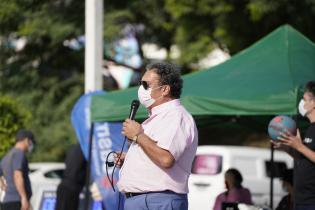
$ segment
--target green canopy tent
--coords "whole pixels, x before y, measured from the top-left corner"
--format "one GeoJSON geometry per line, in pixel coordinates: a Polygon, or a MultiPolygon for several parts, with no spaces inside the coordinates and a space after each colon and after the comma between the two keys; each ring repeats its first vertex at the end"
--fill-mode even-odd
{"type": "MultiPolygon", "coordinates": [[[[221,115],[258,116],[267,116],[283,114],[289,115],[293,115],[297,114],[297,105],[300,98],[301,91],[306,82],[310,80],[315,80],[315,45],[308,39],[289,25],[285,25],[280,27],[265,37],[248,48],[235,55],[229,60],[217,66],[201,71],[183,76],[184,82],[183,92],[181,98],[182,103],[195,118],[197,122],[205,122],[210,121],[213,116],[221,115]]],[[[123,121],[129,114],[131,101],[137,98],[137,88],[132,88],[122,91],[114,91],[109,93],[104,96],[96,96],[92,97],[91,114],[92,122],[104,122],[123,121]]],[[[147,116],[147,112],[144,107],[140,107],[136,119],[145,119],[147,116]]],[[[271,175],[271,199],[270,203],[272,207],[273,183],[273,179],[271,175]]],[[[271,161],[273,161],[273,148],[271,154],[271,161]]]]}
{"type": "MultiPolygon", "coordinates": [[[[183,95],[182,93],[181,102],[196,119],[206,119],[214,115],[270,115],[283,114],[292,115],[297,113],[296,106],[299,100],[301,87],[308,81],[315,78],[315,45],[309,40],[289,25],[285,25],[280,27],[253,45],[234,56],[229,60],[220,65],[201,71],[183,76],[184,82],[183,95]]],[[[113,91],[104,96],[96,96],[93,98],[91,111],[92,121],[96,122],[101,121],[123,121],[129,113],[130,105],[131,101],[137,98],[137,88],[131,88],[123,91],[113,91]]],[[[142,107],[138,111],[137,118],[142,119],[147,117],[147,111],[142,107]]]]}

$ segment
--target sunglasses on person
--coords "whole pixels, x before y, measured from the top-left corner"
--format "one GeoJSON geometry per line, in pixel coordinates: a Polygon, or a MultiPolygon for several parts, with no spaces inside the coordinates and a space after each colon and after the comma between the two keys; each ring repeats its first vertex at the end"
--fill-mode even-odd
{"type": "Polygon", "coordinates": [[[147,81],[139,81],[139,85],[142,85],[146,91],[149,87],[149,85],[147,81]]]}
{"type": "MultiPolygon", "coordinates": [[[[150,89],[150,87],[147,81],[141,81],[140,80],[139,85],[142,85],[146,91],[149,87],[150,89]]],[[[155,88],[154,89],[162,87],[164,85],[161,85],[155,88]]]]}

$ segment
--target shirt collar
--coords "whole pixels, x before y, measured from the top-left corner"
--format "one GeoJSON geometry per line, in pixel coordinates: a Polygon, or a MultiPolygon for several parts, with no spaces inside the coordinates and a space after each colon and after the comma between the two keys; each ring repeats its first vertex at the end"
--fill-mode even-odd
{"type": "Polygon", "coordinates": [[[180,105],[181,104],[179,99],[174,99],[172,100],[167,102],[159,105],[155,107],[154,106],[150,112],[149,111],[149,116],[151,116],[158,115],[158,114],[174,108],[180,105]]]}

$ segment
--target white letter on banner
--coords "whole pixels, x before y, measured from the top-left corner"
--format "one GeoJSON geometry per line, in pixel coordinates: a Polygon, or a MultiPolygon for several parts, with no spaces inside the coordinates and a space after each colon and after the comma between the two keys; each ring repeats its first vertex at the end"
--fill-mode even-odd
{"type": "Polygon", "coordinates": [[[98,141],[99,148],[102,150],[106,149],[107,150],[111,148],[112,146],[112,140],[108,137],[104,137],[106,138],[100,138],[98,141]]]}
{"type": "MultiPolygon", "coordinates": [[[[99,157],[102,163],[103,162],[105,163],[103,164],[102,164],[101,169],[103,173],[106,173],[106,158],[112,148],[112,141],[110,137],[110,132],[109,125],[108,123],[104,123],[102,124],[98,124],[100,125],[96,127],[97,145],[99,149],[99,157]]],[[[109,174],[113,171],[111,170],[113,169],[109,168],[109,174]]]]}
{"type": "Polygon", "coordinates": [[[100,138],[103,137],[110,136],[110,130],[108,124],[109,123],[103,123],[105,124],[100,124],[100,126],[97,126],[96,130],[98,134],[99,139],[100,138]]]}

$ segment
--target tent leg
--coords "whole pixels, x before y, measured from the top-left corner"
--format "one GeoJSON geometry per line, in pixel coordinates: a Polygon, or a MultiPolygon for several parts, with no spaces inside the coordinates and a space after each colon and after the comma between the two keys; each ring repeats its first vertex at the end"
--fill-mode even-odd
{"type": "Polygon", "coordinates": [[[274,179],[274,148],[272,144],[270,144],[271,146],[271,150],[270,148],[271,154],[270,169],[270,208],[273,209],[273,197],[274,191],[273,193],[274,185],[273,183],[274,179]]]}
{"type": "Polygon", "coordinates": [[[88,210],[89,206],[90,198],[89,188],[90,184],[90,180],[91,162],[92,153],[93,137],[94,127],[94,123],[91,123],[91,127],[89,137],[89,147],[88,156],[86,172],[85,192],[85,203],[84,210],[88,210]]]}

